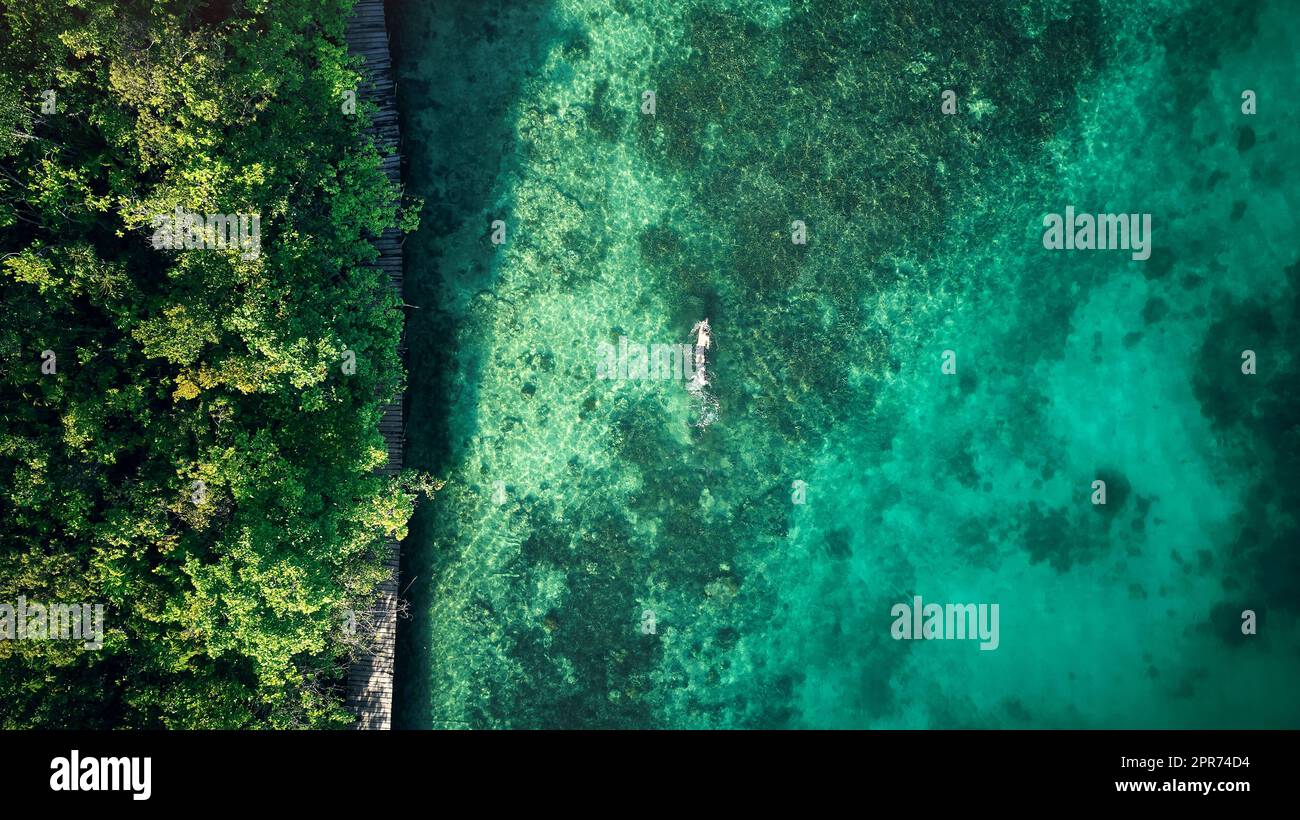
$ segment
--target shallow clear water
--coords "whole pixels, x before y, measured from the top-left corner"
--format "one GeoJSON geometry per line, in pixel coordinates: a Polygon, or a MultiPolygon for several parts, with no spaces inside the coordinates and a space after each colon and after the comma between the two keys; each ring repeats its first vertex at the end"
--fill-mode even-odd
{"type": "Polygon", "coordinates": [[[1292,2],[1045,3],[565,1],[397,3],[395,30],[408,190],[427,199],[422,229],[406,242],[410,350],[409,463],[450,479],[442,494],[418,513],[404,551],[413,615],[400,638],[398,723],[410,726],[926,727],[1195,727],[1298,726],[1300,424],[1295,346],[1300,299],[1297,66],[1300,19],[1292,2]],[[683,344],[706,316],[714,333],[709,368],[720,416],[704,429],[683,381],[597,379],[599,343],[683,344]],[[1070,206],[1093,213],[1151,213],[1153,252],[1045,250],[1042,217],[1070,206]],[[894,640],[892,606],[924,601],[999,605],[999,646],[987,652],[970,640],[894,640]],[[1258,114],[1242,114],[1242,89],[1257,92],[1258,114]],[[1242,350],[1256,351],[1258,373],[1241,373],[1242,350]],[[957,114],[941,113],[943,90],[956,91],[957,114]],[[1257,635],[1241,634],[1245,609],[1257,613],[1257,635]],[[1095,479],[1106,481],[1107,504],[1091,503],[1095,479]],[[807,244],[791,242],[792,221],[807,224],[807,244]],[[491,241],[495,219],[505,221],[505,243],[491,241]]]}

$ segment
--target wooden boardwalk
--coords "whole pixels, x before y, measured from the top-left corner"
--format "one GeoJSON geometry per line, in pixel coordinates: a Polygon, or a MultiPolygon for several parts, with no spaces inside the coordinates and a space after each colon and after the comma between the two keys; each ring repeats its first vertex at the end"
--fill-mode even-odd
{"type": "MultiPolygon", "coordinates": [[[[381,585],[379,598],[371,612],[357,614],[357,631],[375,636],[367,651],[355,660],[349,672],[346,701],[348,709],[358,716],[357,729],[387,730],[391,728],[396,628],[399,592],[398,584],[400,545],[394,538],[387,541],[389,578],[381,585]]],[[[356,99],[373,101],[379,108],[369,130],[382,152],[391,147],[394,152],[383,160],[384,171],[391,181],[401,185],[400,137],[392,66],[382,0],[358,0],[348,25],[347,38],[349,53],[364,56],[364,78],[356,99]]],[[[385,476],[396,475],[403,467],[404,422],[402,396],[398,396],[395,403],[385,405],[380,425],[387,447],[388,461],[380,471],[385,476]]],[[[383,270],[400,298],[402,293],[403,273],[400,232],[394,228],[385,231],[374,243],[380,254],[375,266],[383,270]]],[[[400,352],[405,359],[404,331],[400,352]]]]}

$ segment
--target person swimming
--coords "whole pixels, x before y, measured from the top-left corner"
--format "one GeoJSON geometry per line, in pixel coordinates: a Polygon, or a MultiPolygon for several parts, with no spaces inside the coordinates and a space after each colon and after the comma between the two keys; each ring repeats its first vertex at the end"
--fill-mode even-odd
{"type": "Polygon", "coordinates": [[[706,372],[707,352],[711,345],[711,332],[708,317],[693,325],[692,332],[697,338],[694,346],[693,365],[694,372],[687,384],[688,392],[699,398],[701,406],[698,419],[692,425],[701,428],[706,427],[718,418],[718,400],[705,389],[710,383],[706,372]]]}
{"type": "Polygon", "coordinates": [[[693,393],[700,394],[709,383],[706,372],[706,353],[711,343],[709,320],[705,318],[693,326],[691,333],[696,336],[693,358],[693,373],[686,387],[693,393]]]}

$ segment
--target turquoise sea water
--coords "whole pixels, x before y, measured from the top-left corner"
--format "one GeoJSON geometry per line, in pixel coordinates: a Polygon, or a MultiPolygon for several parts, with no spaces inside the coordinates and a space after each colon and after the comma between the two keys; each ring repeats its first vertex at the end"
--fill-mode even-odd
{"type": "Polygon", "coordinates": [[[407,726],[922,727],[1300,727],[1300,503],[1300,363],[1295,354],[1300,303],[1300,111],[1292,102],[1300,66],[1300,9],[1295,2],[801,2],[647,0],[397,3],[395,27],[408,191],[427,199],[421,230],[406,241],[410,381],[408,463],[449,479],[445,489],[416,515],[403,567],[413,610],[399,641],[398,724],[407,726]],[[707,316],[714,335],[709,365],[719,420],[700,429],[698,405],[680,381],[597,379],[599,343],[690,343],[692,325],[707,316]],[[1152,214],[1152,255],[1044,249],[1042,217],[1070,205],[1080,212],[1152,214]],[[997,603],[1001,618],[997,650],[967,640],[895,641],[891,608],[918,595],[930,603],[997,603]],[[1258,114],[1242,114],[1242,90],[1257,93],[1258,114]],[[1256,351],[1258,373],[1240,372],[1244,349],[1256,351]],[[1257,635],[1241,634],[1245,609],[1257,613],[1257,635]],[[943,90],[956,92],[957,114],[941,112],[943,90]],[[791,242],[792,221],[807,224],[807,244],[791,242]],[[1091,501],[1095,479],[1107,482],[1107,504],[1091,501]],[[505,222],[505,243],[491,241],[495,219],[505,222]]]}

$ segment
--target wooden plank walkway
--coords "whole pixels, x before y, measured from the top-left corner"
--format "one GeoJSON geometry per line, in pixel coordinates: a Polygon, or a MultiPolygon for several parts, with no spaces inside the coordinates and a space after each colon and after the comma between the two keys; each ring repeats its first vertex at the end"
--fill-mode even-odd
{"type": "MultiPolygon", "coordinates": [[[[394,538],[387,541],[389,578],[381,585],[379,598],[371,612],[356,615],[358,629],[374,635],[373,644],[355,660],[349,672],[346,702],[350,711],[358,715],[358,729],[386,730],[391,728],[396,628],[399,591],[398,583],[400,544],[394,538]]],[[[364,56],[363,81],[357,93],[358,102],[365,99],[373,101],[379,108],[369,129],[381,151],[392,147],[393,154],[384,158],[382,167],[391,181],[401,185],[400,137],[392,66],[382,0],[357,0],[348,26],[347,39],[349,52],[364,56]]],[[[385,405],[380,427],[386,442],[389,461],[379,472],[387,476],[396,475],[403,466],[404,427],[402,395],[395,402],[385,405]]],[[[386,231],[373,242],[381,255],[373,265],[384,271],[399,297],[402,293],[403,271],[400,232],[394,228],[386,231]]],[[[405,358],[404,330],[400,353],[405,358]]]]}

